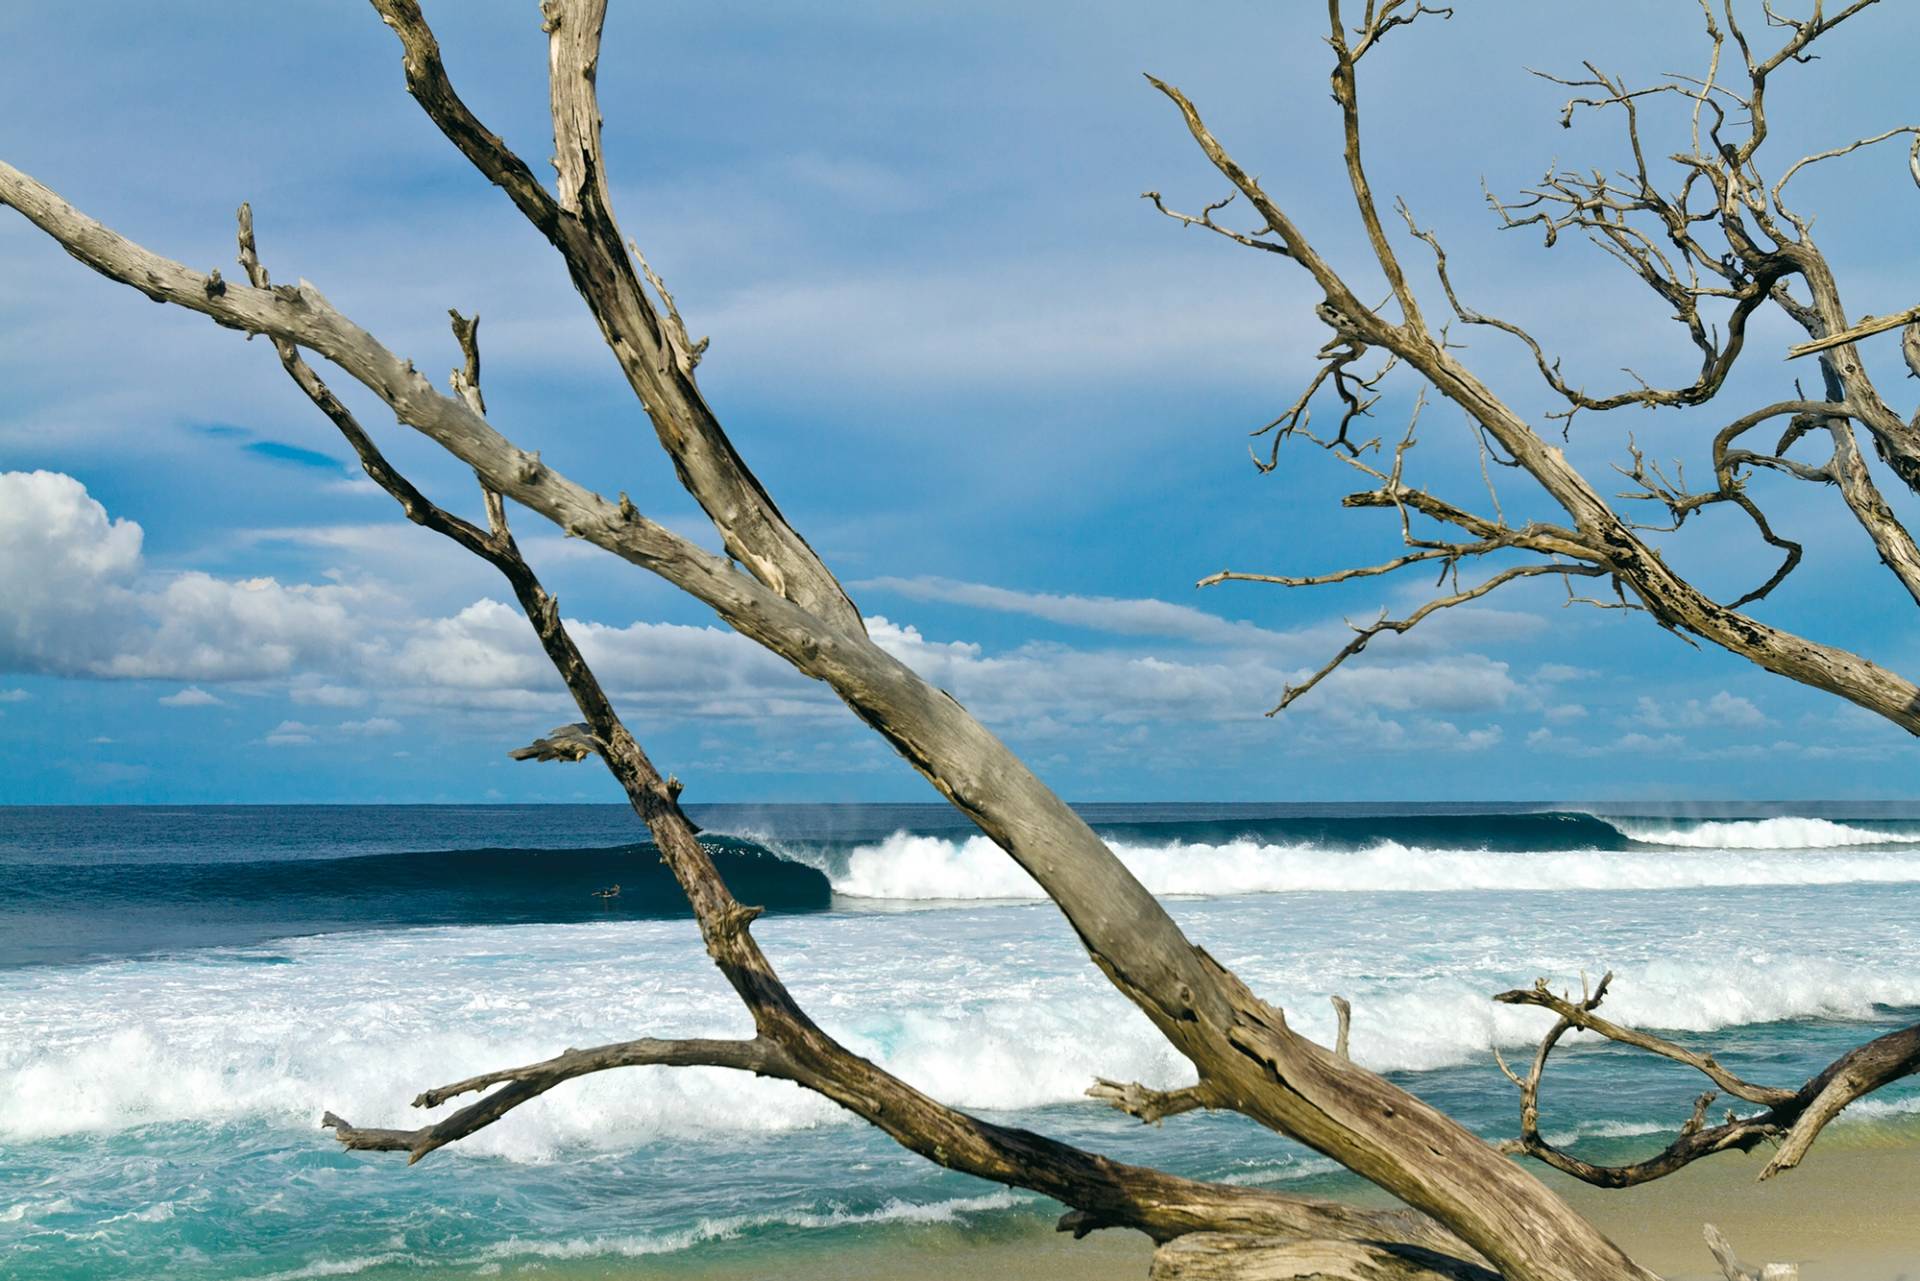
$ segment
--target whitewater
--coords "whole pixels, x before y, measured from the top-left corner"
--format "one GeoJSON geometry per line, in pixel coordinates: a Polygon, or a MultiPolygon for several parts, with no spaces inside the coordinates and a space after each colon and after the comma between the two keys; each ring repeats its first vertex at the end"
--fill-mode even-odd
{"type": "MultiPolygon", "coordinates": [[[[640,1069],[573,1082],[419,1166],[338,1150],[316,1124],[327,1109],[365,1125],[416,1124],[436,1116],[407,1106],[421,1088],[572,1047],[637,1036],[750,1035],[750,1024],[703,956],[695,927],[644,888],[653,855],[611,806],[572,811],[258,812],[251,816],[0,813],[0,946],[107,885],[135,885],[165,946],[125,940],[47,963],[0,966],[0,1255],[19,1278],[347,1275],[423,1258],[474,1276],[539,1262],[776,1249],[782,1242],[1046,1212],[1043,1202],[931,1168],[798,1087],[715,1070],[640,1069]],[[643,888],[611,911],[573,890],[603,878],[643,888]]],[[[1488,1000],[1505,987],[1615,973],[1608,1014],[1714,1050],[1729,1066],[1793,1084],[1845,1046],[1920,1015],[1920,816],[1882,810],[1713,815],[1166,807],[1090,807],[1088,817],[1189,932],[1314,1037],[1331,1038],[1333,993],[1353,1001],[1353,1053],[1493,1137],[1513,1131],[1515,1101],[1491,1055],[1538,1039],[1543,1016],[1488,1000]]],[[[1321,1159],[1233,1117],[1191,1116],[1146,1131],[1081,1095],[1095,1075],[1181,1085],[1191,1071],[1086,961],[1061,918],[1005,856],[930,807],[797,807],[699,813],[714,843],[773,905],[755,932],[802,1002],[837,1037],[942,1100],[1113,1153],[1209,1178],[1323,1189],[1341,1178],[1321,1159]]],[[[1558,1068],[1545,1128],[1598,1159],[1652,1150],[1686,1114],[1697,1083],[1606,1047],[1574,1044],[1558,1068]]],[[[1844,1129],[1913,1125],[1920,1094],[1893,1090],[1844,1129]]]]}

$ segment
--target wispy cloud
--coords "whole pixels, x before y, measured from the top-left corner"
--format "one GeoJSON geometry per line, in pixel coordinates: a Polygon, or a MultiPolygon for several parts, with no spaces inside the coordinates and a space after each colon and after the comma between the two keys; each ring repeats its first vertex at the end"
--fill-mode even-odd
{"type": "Polygon", "coordinates": [[[941,602],[1022,615],[1116,635],[1172,637],[1212,645],[1294,643],[1297,637],[1269,631],[1247,622],[1232,620],[1188,606],[1153,598],[1124,598],[1029,592],[933,576],[898,577],[882,576],[853,583],[854,590],[888,592],[914,600],[941,602]]]}

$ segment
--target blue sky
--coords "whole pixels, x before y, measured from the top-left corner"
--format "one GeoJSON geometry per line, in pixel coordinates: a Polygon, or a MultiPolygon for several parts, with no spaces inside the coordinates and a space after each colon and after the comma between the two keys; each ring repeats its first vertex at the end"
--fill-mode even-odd
{"type": "MultiPolygon", "coordinates": [[[[1641,618],[1562,605],[1558,589],[1514,590],[1375,648],[1278,719],[1261,713],[1344,641],[1343,619],[1416,604],[1430,579],[1306,591],[1192,584],[1219,567],[1301,574],[1393,555],[1392,519],[1339,510],[1343,468],[1303,450],[1268,477],[1248,464],[1244,436],[1293,398],[1323,336],[1297,272],[1153,215],[1143,188],[1189,209],[1225,193],[1143,71],[1177,82],[1330,254],[1367,281],[1342,184],[1314,7],[1029,4],[616,4],[600,74],[618,213],[712,346],[701,381],[746,456],[897,652],[949,687],[1075,800],[1908,796],[1912,740],[1850,708],[1667,636],[1641,618]]],[[[402,521],[279,370],[270,350],[91,276],[11,214],[0,223],[0,802],[614,800],[592,769],[512,765],[505,751],[573,716],[488,569],[402,521]]],[[[369,8],[317,1],[266,6],[12,6],[0,15],[0,154],[137,241],[199,266],[231,264],[233,207],[249,199],[275,276],[304,279],[425,369],[453,365],[445,308],[480,311],[490,417],[565,471],[711,542],[551,252],[441,139],[402,91],[396,45],[369,8]]],[[[1705,54],[1681,4],[1476,4],[1389,41],[1363,78],[1373,181],[1441,232],[1470,302],[1531,325],[1595,391],[1625,376],[1689,380],[1690,350],[1653,301],[1595,250],[1494,232],[1479,187],[1514,192],[1550,163],[1618,164],[1611,127],[1558,128],[1561,92],[1525,74],[1590,58],[1633,77],[1694,68],[1705,54]]],[[[640,737],[698,800],[931,799],[927,787],[834,701],[723,630],[697,602],[522,515],[518,529],[640,737]]],[[[1762,613],[1912,673],[1920,661],[1898,593],[1832,497],[1759,481],[1778,522],[1809,545],[1808,564],[1762,613]]],[[[1890,5],[1844,29],[1775,91],[1775,163],[1900,122],[1919,12],[1890,5]]],[[[1904,155],[1888,149],[1795,180],[1856,311],[1891,312],[1919,294],[1904,155]]],[[[467,100],[538,168],[544,158],[544,46],[530,1],[427,5],[467,100]]],[[[1699,459],[1720,412],[1580,420],[1568,451],[1596,472],[1622,457],[1628,427],[1654,453],[1699,459]]],[[[1733,595],[1771,570],[1746,529],[1709,515],[1668,550],[1711,589],[1733,595]]],[[[1482,492],[1469,432],[1444,407],[1425,419],[1422,478],[1471,502],[1482,492]]],[[[473,508],[471,477],[356,400],[394,459],[450,506],[473,508]]],[[[1768,319],[1727,399],[1741,410],[1791,393],[1784,325],[1768,319]]],[[[1478,337],[1469,357],[1511,402],[1534,414],[1553,407],[1516,350],[1478,337]]],[[[1412,387],[1382,402],[1379,430],[1399,429],[1412,387]]],[[[1507,515],[1548,514],[1509,480],[1507,515]]]]}

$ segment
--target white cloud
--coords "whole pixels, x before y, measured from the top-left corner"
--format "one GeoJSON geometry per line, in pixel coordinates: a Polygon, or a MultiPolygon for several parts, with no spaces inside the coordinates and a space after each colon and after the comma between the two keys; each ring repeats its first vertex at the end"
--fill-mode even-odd
{"type": "Polygon", "coordinates": [[[1027,592],[933,576],[879,577],[852,584],[855,590],[883,590],[917,600],[938,601],[1018,614],[1114,634],[1175,637],[1201,643],[1235,645],[1296,642],[1298,638],[1265,630],[1251,623],[1231,620],[1188,606],[1151,598],[1114,598],[1027,592]]]}
{"type": "Polygon", "coordinates": [[[0,622],[0,669],[68,674],[85,671],[109,649],[102,641],[122,628],[131,612],[124,585],[140,570],[142,536],[140,526],[128,520],[112,520],[78,481],[59,472],[0,472],[0,598],[8,603],[0,622]]]}
{"type": "Polygon", "coordinates": [[[1565,703],[1552,706],[1545,709],[1542,714],[1546,720],[1556,723],[1566,723],[1585,718],[1588,714],[1587,708],[1583,705],[1575,703],[1565,703]]]}
{"type": "MultiPolygon", "coordinates": [[[[1227,721],[1256,719],[1274,705],[1286,684],[1304,679],[1306,670],[1240,654],[1166,657],[1121,651],[1091,651],[1046,644],[1029,644],[1000,655],[988,655],[976,643],[931,641],[915,627],[876,617],[868,620],[870,634],[883,648],[950,693],[988,722],[1022,728],[1163,721],[1227,721]]],[[[1373,664],[1341,668],[1290,709],[1289,715],[1326,719],[1330,726],[1348,722],[1361,708],[1377,712],[1486,711],[1506,706],[1520,692],[1504,664],[1467,654],[1453,659],[1397,665],[1373,664]]],[[[1382,733],[1379,722],[1355,730],[1382,733]]]]}
{"type": "Polygon", "coordinates": [[[1764,726],[1770,723],[1762,711],[1749,699],[1721,690],[1704,701],[1690,698],[1677,705],[1665,704],[1649,696],[1638,697],[1632,721],[1649,729],[1697,728],[1711,727],[1750,728],[1764,726]]]}
{"type": "Polygon", "coordinates": [[[0,690],[0,703],[16,703],[26,701],[32,697],[26,690],[17,688],[0,690]]]}
{"type": "Polygon", "coordinates": [[[313,727],[304,723],[289,719],[281,722],[263,738],[263,742],[270,746],[278,747],[308,745],[313,742],[313,727]]]}
{"type": "Polygon", "coordinates": [[[1668,754],[1679,751],[1686,743],[1682,737],[1671,733],[1652,736],[1637,732],[1631,732],[1612,743],[1613,751],[1668,754]]]}
{"type": "Polygon", "coordinates": [[[161,697],[157,701],[162,705],[172,707],[196,707],[224,705],[223,700],[197,686],[187,686],[173,694],[161,697]]]}
{"type": "MultiPolygon", "coordinates": [[[[388,713],[445,708],[487,708],[565,715],[566,693],[518,609],[490,598],[477,600],[449,615],[422,619],[400,593],[340,575],[318,586],[187,573],[160,580],[142,572],[139,526],[115,521],[71,477],[10,475],[9,533],[0,538],[0,575],[21,575],[23,543],[59,569],[11,620],[9,657],[17,665],[71,675],[192,681],[161,701],[176,708],[217,702],[203,686],[225,681],[253,693],[281,690],[298,706],[347,709],[377,694],[388,713]]],[[[1094,729],[1107,742],[1116,726],[1253,723],[1330,652],[1334,627],[1282,634],[1165,601],[1020,592],[944,579],[884,580],[903,594],[1052,619],[1131,638],[1124,646],[1092,648],[1035,642],[995,653],[968,641],[936,639],[880,616],[869,620],[875,641],[999,728],[1031,736],[1071,737],[1094,729]]],[[[831,692],[739,635],[720,627],[569,620],[569,627],[604,685],[636,717],[845,722],[831,692]]],[[[1411,658],[1424,652],[1397,646],[1396,662],[1373,654],[1332,674],[1289,715],[1318,741],[1362,742],[1387,749],[1425,747],[1477,750],[1498,741],[1498,728],[1461,722],[1535,700],[1503,664],[1473,653],[1411,658]]],[[[323,535],[324,545],[352,548],[391,539],[388,527],[340,526],[323,535]]],[[[363,736],[400,730],[395,714],[337,721],[331,733],[363,736]]],[[[262,738],[271,746],[305,745],[322,734],[313,725],[289,719],[262,738]]]]}
{"type": "Polygon", "coordinates": [[[218,681],[284,675],[352,644],[346,621],[360,591],[339,584],[286,586],[269,577],[230,581],[194,571],[156,582],[143,573],[141,528],[129,519],[112,519],[79,481],[58,472],[0,472],[0,597],[10,605],[0,627],[0,669],[67,675],[218,681]]]}
{"type": "MultiPolygon", "coordinates": [[[[1525,741],[1533,749],[1580,757],[1599,757],[1620,754],[1635,754],[1665,757],[1681,753],[1686,746],[1685,739],[1675,734],[1650,735],[1636,731],[1615,738],[1590,741],[1572,738],[1544,727],[1529,732],[1525,741]]],[[[1690,758],[1698,757],[1699,753],[1687,753],[1690,758]]]]}
{"type": "Polygon", "coordinates": [[[300,674],[289,683],[289,695],[295,704],[341,708],[358,706],[366,701],[368,696],[363,690],[328,682],[311,674],[300,674]]]}
{"type": "MultiPolygon", "coordinates": [[[[836,714],[837,703],[823,687],[797,674],[784,662],[728,629],[642,622],[622,627],[570,619],[567,626],[604,686],[626,707],[640,713],[727,718],[836,714]]],[[[563,688],[518,609],[486,598],[449,617],[415,626],[400,644],[387,668],[389,679],[409,697],[428,703],[463,702],[506,707],[558,706],[565,702],[563,688]]]]}

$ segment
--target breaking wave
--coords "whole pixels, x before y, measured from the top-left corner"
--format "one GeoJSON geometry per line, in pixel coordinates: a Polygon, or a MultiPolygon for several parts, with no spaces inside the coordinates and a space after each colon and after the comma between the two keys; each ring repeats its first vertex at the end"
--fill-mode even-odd
{"type": "Polygon", "coordinates": [[[1920,830],[1909,824],[1872,827],[1811,817],[1786,816],[1760,819],[1697,822],[1683,826],[1670,819],[1612,819],[1606,820],[1630,840],[1645,844],[1719,850],[1812,850],[1884,845],[1920,845],[1920,830]]]}
{"type": "MultiPolygon", "coordinates": [[[[1771,822],[1800,824],[1779,830],[1811,842],[1823,820],[1771,820],[1753,824],[1726,823],[1634,837],[1639,844],[1623,849],[1524,851],[1425,848],[1386,840],[1362,849],[1331,849],[1308,843],[1270,843],[1255,839],[1147,844],[1109,841],[1120,858],[1151,891],[1167,896],[1213,896],[1297,892],[1397,892],[1655,890],[1742,886],[1920,882],[1920,838],[1904,837],[1813,845],[1763,844],[1750,831],[1771,822]],[[1861,852],[1863,845],[1908,846],[1861,852]],[[1726,838],[1705,828],[1734,829],[1726,838]],[[1747,836],[1754,845],[1727,843],[1747,836]]],[[[1043,896],[1034,881],[993,843],[980,836],[958,839],[901,832],[818,862],[837,894],[851,899],[913,901],[1033,900],[1043,896]]]]}

